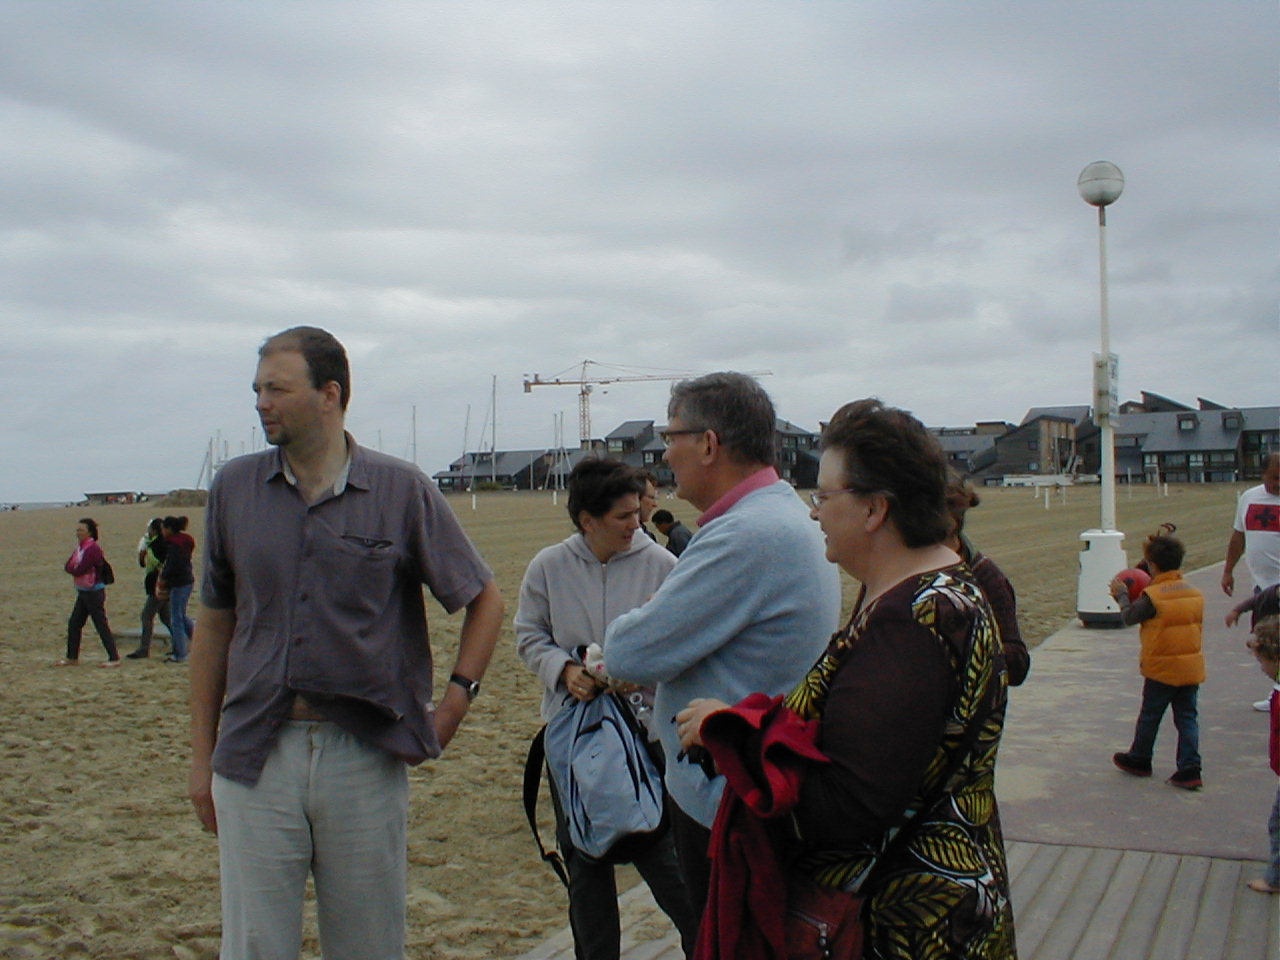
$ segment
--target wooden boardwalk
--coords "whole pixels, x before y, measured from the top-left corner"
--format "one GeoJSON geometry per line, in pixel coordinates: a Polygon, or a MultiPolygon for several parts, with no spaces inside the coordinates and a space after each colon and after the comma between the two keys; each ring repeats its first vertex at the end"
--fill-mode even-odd
{"type": "MultiPolygon", "coordinates": [[[[1184,855],[1012,841],[1007,844],[1020,960],[1276,960],[1280,955],[1280,900],[1247,890],[1245,880],[1262,874],[1262,863],[1184,855]]],[[[623,960],[683,960],[675,933],[642,882],[619,897],[623,922],[623,960]]],[[[518,960],[573,960],[572,939],[568,929],[521,956],[518,960]]]]}

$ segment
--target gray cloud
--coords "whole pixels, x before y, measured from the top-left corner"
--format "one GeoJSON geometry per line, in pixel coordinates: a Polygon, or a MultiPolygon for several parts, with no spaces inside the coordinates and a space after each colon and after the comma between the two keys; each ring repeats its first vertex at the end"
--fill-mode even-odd
{"type": "MultiPolygon", "coordinates": [[[[419,407],[419,460],[432,471],[460,451],[468,404],[476,437],[498,375],[500,444],[548,444],[553,414],[564,410],[572,438],[576,397],[569,387],[520,392],[521,374],[560,372],[585,358],[661,369],[767,368],[783,416],[811,427],[850,397],[873,392],[934,422],[1020,417],[1034,403],[1086,402],[1097,335],[1097,218],[1075,193],[1075,177],[1089,160],[1112,159],[1126,171],[1126,191],[1109,216],[1114,336],[1127,397],[1142,389],[1249,404],[1275,402],[1269,377],[1248,374],[1276,331],[1273,9],[1252,2],[1050,5],[883,3],[362,3],[122,3],[9,4],[0,10],[0,163],[8,193],[0,211],[0,374],[17,403],[0,428],[0,500],[59,499],[99,486],[164,487],[192,483],[208,438],[220,430],[232,451],[254,441],[249,385],[256,346],[267,333],[302,321],[328,326],[348,343],[356,373],[351,427],[403,455],[411,406],[419,407]]],[[[621,384],[593,396],[597,434],[630,417],[664,418],[666,383],[621,384]]]]}

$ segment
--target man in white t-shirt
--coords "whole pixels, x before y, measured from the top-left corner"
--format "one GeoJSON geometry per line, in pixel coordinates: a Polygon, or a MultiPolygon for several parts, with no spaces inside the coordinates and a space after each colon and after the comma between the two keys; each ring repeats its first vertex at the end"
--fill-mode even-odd
{"type": "MultiPolygon", "coordinates": [[[[1234,568],[1243,555],[1253,581],[1255,592],[1280,581],[1280,453],[1272,453],[1268,458],[1262,474],[1263,483],[1245,490],[1239,497],[1232,533],[1228,543],[1221,585],[1228,597],[1234,594],[1234,568]]],[[[1269,711],[1269,700],[1253,703],[1255,710],[1269,711]]]]}

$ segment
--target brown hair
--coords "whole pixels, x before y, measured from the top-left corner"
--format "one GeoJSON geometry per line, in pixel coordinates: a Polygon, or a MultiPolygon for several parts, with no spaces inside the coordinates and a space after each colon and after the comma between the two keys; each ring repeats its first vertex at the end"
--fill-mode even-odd
{"type": "Polygon", "coordinates": [[[947,466],[945,457],[935,437],[915,418],[904,410],[884,406],[876,397],[847,403],[836,412],[822,434],[823,450],[839,450],[842,455],[845,486],[863,495],[880,494],[886,497],[889,516],[907,547],[916,548],[940,543],[947,537],[952,525],[946,504],[947,466]]]}
{"type": "Polygon", "coordinates": [[[1167,536],[1152,536],[1144,543],[1144,556],[1151,563],[1156,565],[1162,573],[1180,569],[1182,563],[1185,556],[1185,548],[1181,541],[1175,538],[1167,536]]]}
{"type": "Polygon", "coordinates": [[[1247,644],[1250,650],[1261,660],[1280,661],[1280,616],[1273,615],[1265,618],[1255,625],[1252,638],[1247,644]]]}
{"type": "Polygon", "coordinates": [[[954,532],[958,537],[963,531],[966,510],[980,505],[981,500],[970,480],[953,467],[948,467],[948,482],[946,492],[946,504],[949,513],[954,522],[954,532]]]}
{"type": "Polygon", "coordinates": [[[568,479],[567,511],[575,527],[581,532],[582,528],[580,516],[584,511],[591,517],[601,518],[612,509],[615,502],[628,494],[644,495],[644,484],[634,469],[617,460],[588,458],[581,461],[573,468],[568,479]]]}
{"type": "Polygon", "coordinates": [[[350,396],[350,373],[348,360],[343,345],[330,333],[320,328],[307,326],[299,326],[287,329],[268,338],[259,349],[260,358],[279,351],[296,351],[302,355],[307,365],[313,389],[320,390],[329,382],[335,382],[340,387],[340,407],[344,412],[347,408],[350,396]]]}

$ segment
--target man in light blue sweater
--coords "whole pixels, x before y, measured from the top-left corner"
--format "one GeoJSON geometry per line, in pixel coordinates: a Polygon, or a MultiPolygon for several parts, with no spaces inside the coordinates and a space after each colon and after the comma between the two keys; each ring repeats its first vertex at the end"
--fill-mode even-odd
{"type": "Polygon", "coordinates": [[[656,688],[655,723],[667,760],[666,783],[674,803],[673,820],[677,849],[691,898],[698,912],[705,902],[709,871],[706,849],[724,781],[682,757],[673,716],[695,698],[714,697],[733,704],[756,690],[772,695],[788,692],[820,655],[838,624],[840,601],[838,570],[826,561],[823,536],[794,490],[775,471],[775,412],[770,398],[754,379],[737,373],[717,373],[675,384],[669,404],[665,459],[675,475],[678,495],[703,511],[698,530],[658,592],[643,606],[617,617],[606,632],[605,661],[609,675],[656,688]]]}

